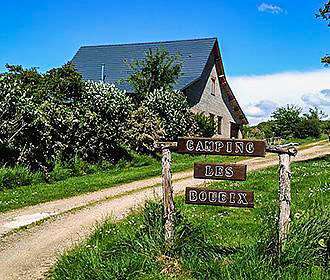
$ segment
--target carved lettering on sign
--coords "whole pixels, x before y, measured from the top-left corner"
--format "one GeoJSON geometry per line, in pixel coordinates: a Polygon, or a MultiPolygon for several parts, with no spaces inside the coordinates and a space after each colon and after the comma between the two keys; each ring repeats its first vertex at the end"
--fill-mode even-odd
{"type": "Polygon", "coordinates": [[[265,141],[261,140],[230,139],[203,138],[185,138],[179,137],[178,142],[178,152],[184,153],[207,154],[229,155],[242,156],[261,156],[261,157],[265,156],[265,149],[266,145],[265,141]]]}
{"type": "Polygon", "coordinates": [[[199,188],[190,188],[186,187],[186,204],[209,205],[220,206],[239,207],[254,208],[254,193],[250,191],[234,190],[223,190],[199,188]]]}
{"type": "Polygon", "coordinates": [[[234,164],[224,164],[218,163],[209,164],[199,163],[195,163],[194,166],[194,178],[206,179],[225,180],[238,180],[242,181],[246,180],[247,167],[246,165],[234,164]]]}

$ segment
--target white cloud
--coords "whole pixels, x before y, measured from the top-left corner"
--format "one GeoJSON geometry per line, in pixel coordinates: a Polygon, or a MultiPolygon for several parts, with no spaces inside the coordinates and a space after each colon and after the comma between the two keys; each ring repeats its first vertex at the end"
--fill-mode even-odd
{"type": "Polygon", "coordinates": [[[271,4],[263,3],[258,6],[258,11],[262,12],[266,12],[274,14],[278,14],[283,12],[283,9],[281,7],[271,4]]]}
{"type": "Polygon", "coordinates": [[[324,89],[320,91],[320,93],[328,97],[330,97],[330,89],[324,89]]]}
{"type": "Polygon", "coordinates": [[[326,107],[330,106],[330,95],[328,98],[327,96],[323,97],[321,94],[321,92],[319,93],[314,93],[307,95],[303,95],[301,98],[306,104],[312,107],[326,107]]]}
{"type": "Polygon", "coordinates": [[[287,72],[267,75],[228,77],[229,83],[233,91],[249,120],[251,125],[268,119],[272,111],[279,107],[289,104],[294,104],[300,106],[305,110],[309,107],[316,106],[323,110],[326,114],[330,115],[330,106],[328,105],[330,94],[330,69],[322,69],[322,70],[307,72],[287,72]]]}
{"type": "Polygon", "coordinates": [[[258,102],[253,102],[246,105],[244,105],[243,110],[245,114],[249,119],[251,121],[254,123],[257,123],[269,117],[270,115],[278,106],[276,103],[270,100],[262,100],[258,102]]]}

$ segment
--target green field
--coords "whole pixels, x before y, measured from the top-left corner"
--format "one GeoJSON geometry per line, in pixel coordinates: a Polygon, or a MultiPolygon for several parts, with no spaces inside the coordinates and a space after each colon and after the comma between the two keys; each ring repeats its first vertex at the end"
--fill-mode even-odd
{"type": "Polygon", "coordinates": [[[183,197],[176,198],[177,216],[176,238],[173,244],[165,244],[162,226],[163,221],[161,204],[157,202],[149,202],[139,212],[133,213],[125,220],[117,224],[110,221],[99,227],[87,242],[75,248],[60,258],[53,271],[52,278],[57,280],[68,279],[82,280],[93,279],[214,279],[270,279],[329,279],[330,221],[330,157],[292,164],[292,220],[289,237],[282,255],[276,249],[276,228],[278,200],[278,176],[276,167],[268,168],[264,170],[249,174],[247,181],[238,183],[218,182],[212,184],[212,188],[230,188],[255,191],[255,209],[242,209],[207,206],[184,205],[183,197]]]}
{"type": "MultiPolygon", "coordinates": [[[[70,197],[111,187],[139,180],[161,175],[161,159],[154,158],[150,156],[141,156],[137,155],[132,161],[119,163],[114,167],[109,170],[83,176],[72,177],[53,183],[48,184],[44,183],[25,186],[21,186],[14,188],[0,191],[0,213],[14,209],[54,200],[70,197]]],[[[197,161],[202,162],[206,160],[206,156],[195,156],[173,153],[173,171],[177,172],[191,169],[193,166],[193,162],[197,161]]],[[[238,160],[238,157],[231,157],[217,156],[209,159],[208,161],[215,161],[225,162],[238,160]]]]}

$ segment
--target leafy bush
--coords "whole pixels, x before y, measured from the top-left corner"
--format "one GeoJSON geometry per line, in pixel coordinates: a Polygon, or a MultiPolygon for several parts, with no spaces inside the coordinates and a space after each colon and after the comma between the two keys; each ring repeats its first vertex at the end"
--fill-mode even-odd
{"type": "Polygon", "coordinates": [[[207,116],[204,113],[200,112],[194,114],[194,119],[196,123],[198,132],[198,134],[204,137],[211,137],[215,134],[216,130],[216,124],[214,120],[214,118],[207,116]]]}
{"type": "Polygon", "coordinates": [[[164,131],[162,130],[160,121],[156,115],[152,112],[147,110],[144,106],[133,112],[130,119],[128,124],[128,128],[125,134],[127,138],[127,144],[134,150],[138,152],[145,153],[149,153],[154,151],[154,142],[160,140],[164,134],[164,131]]]}
{"type": "Polygon", "coordinates": [[[195,133],[196,129],[196,125],[194,121],[193,116],[186,98],[180,91],[164,90],[156,90],[147,95],[143,103],[144,107],[152,112],[160,119],[162,128],[164,129],[164,138],[169,141],[176,141],[178,136],[182,136],[191,135],[195,133]]]}
{"type": "Polygon", "coordinates": [[[298,123],[297,131],[295,137],[304,139],[305,138],[309,137],[318,138],[321,136],[321,131],[320,124],[319,120],[315,119],[306,118],[302,118],[299,124],[298,123]]]}
{"type": "Polygon", "coordinates": [[[124,152],[120,145],[124,139],[124,132],[127,127],[130,115],[134,108],[131,99],[126,95],[124,91],[120,90],[113,85],[91,82],[85,84],[86,89],[79,100],[74,103],[75,107],[79,108],[79,119],[77,119],[77,126],[75,134],[73,136],[74,140],[73,147],[75,148],[74,153],[80,158],[89,162],[96,162],[102,160],[107,160],[114,161],[118,160],[124,152]]]}
{"type": "Polygon", "coordinates": [[[273,119],[274,129],[275,135],[284,138],[295,137],[297,134],[298,126],[301,120],[300,113],[301,115],[302,110],[300,107],[293,105],[288,105],[285,107],[281,107],[277,109],[272,113],[271,118],[273,119]]]}
{"type": "Polygon", "coordinates": [[[56,159],[65,162],[71,161],[77,156],[86,161],[93,162],[105,160],[116,161],[121,155],[122,151],[120,147],[123,138],[123,134],[133,107],[131,100],[125,93],[111,85],[83,82],[80,76],[71,65],[64,65],[63,67],[51,70],[45,74],[40,74],[35,69],[25,70],[19,66],[8,66],[8,72],[0,75],[0,107],[4,109],[0,114],[0,155],[6,154],[1,159],[1,164],[13,165],[20,164],[26,166],[31,170],[41,170],[46,174],[53,168],[56,159]]]}
{"type": "Polygon", "coordinates": [[[41,173],[39,172],[32,173],[28,168],[21,166],[17,166],[13,168],[0,168],[0,190],[9,189],[15,188],[15,187],[19,186],[23,186],[40,183],[43,182],[44,179],[41,173]]]}

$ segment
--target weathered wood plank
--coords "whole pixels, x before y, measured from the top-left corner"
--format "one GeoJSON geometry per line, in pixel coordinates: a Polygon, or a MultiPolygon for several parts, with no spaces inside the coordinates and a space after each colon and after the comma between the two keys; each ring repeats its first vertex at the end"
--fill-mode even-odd
{"type": "Polygon", "coordinates": [[[290,215],[291,193],[290,195],[291,189],[291,173],[290,168],[291,156],[288,154],[280,154],[279,157],[279,215],[279,242],[280,250],[282,251],[284,247],[285,242],[288,236],[290,219],[290,215]]]}
{"type": "Polygon", "coordinates": [[[266,142],[262,140],[231,139],[213,138],[192,138],[178,137],[178,152],[183,153],[198,154],[221,155],[238,156],[242,156],[265,157],[265,152],[266,142]]]}
{"type": "Polygon", "coordinates": [[[248,165],[236,164],[231,164],[211,163],[207,164],[203,163],[194,163],[194,178],[204,179],[225,180],[229,180],[244,181],[246,180],[247,166],[248,165]]]}
{"type": "Polygon", "coordinates": [[[254,208],[254,193],[250,191],[234,190],[221,190],[217,189],[197,188],[193,188],[187,187],[185,195],[185,203],[188,204],[204,205],[223,206],[231,207],[250,208],[254,208]]]}
{"type": "Polygon", "coordinates": [[[173,197],[172,177],[171,162],[171,151],[167,148],[163,148],[162,151],[162,186],[163,196],[164,214],[164,218],[165,222],[164,226],[165,232],[165,240],[169,242],[173,240],[175,232],[174,224],[175,208],[173,197]]]}

